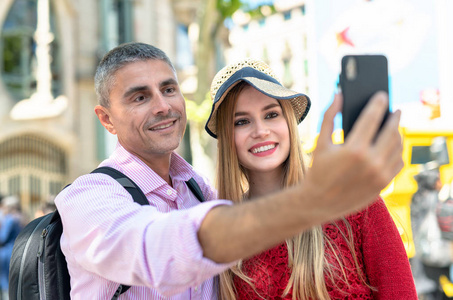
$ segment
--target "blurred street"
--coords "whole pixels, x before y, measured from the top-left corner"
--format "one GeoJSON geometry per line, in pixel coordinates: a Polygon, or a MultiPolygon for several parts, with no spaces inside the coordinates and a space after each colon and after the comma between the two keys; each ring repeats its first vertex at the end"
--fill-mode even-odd
{"type": "MultiPolygon", "coordinates": [[[[383,54],[388,60],[390,111],[402,110],[400,129],[403,140],[403,158],[406,166],[381,193],[399,231],[411,264],[420,299],[453,299],[453,208],[453,20],[453,1],[445,0],[339,0],[245,0],[241,1],[211,0],[77,0],[1,0],[0,6],[0,194],[3,198],[0,229],[16,231],[31,220],[55,209],[53,200],[62,188],[79,176],[91,172],[115,149],[118,140],[101,126],[93,110],[98,101],[94,90],[94,72],[102,56],[114,47],[125,42],[138,41],[153,44],[166,52],[174,63],[181,89],[186,99],[188,124],[183,141],[177,151],[214,185],[217,146],[204,130],[212,103],[209,93],[210,84],[216,72],[228,63],[247,57],[259,58],[269,64],[287,88],[309,94],[312,104],[309,115],[298,128],[308,160],[314,151],[322,117],[338,88],[341,58],[348,54],[383,54]]],[[[1,243],[1,289],[6,300],[8,263],[12,245],[6,238],[1,243]]],[[[341,114],[336,118],[334,140],[338,143],[343,142],[341,114]]]]}

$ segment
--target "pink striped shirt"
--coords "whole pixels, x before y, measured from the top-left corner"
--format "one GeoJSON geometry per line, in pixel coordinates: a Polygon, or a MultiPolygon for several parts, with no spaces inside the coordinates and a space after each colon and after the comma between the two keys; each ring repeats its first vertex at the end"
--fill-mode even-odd
{"type": "Polygon", "coordinates": [[[142,190],[150,202],[150,206],[141,206],[133,201],[132,197],[122,186],[109,176],[104,174],[89,174],[80,177],[58,195],[55,201],[63,221],[63,234],[61,240],[61,247],[67,261],[71,279],[71,299],[111,299],[120,282],[132,287],[118,299],[216,299],[216,275],[232,265],[218,264],[204,257],[197,236],[198,229],[207,212],[216,205],[231,205],[229,201],[215,200],[216,194],[201,176],[197,175],[189,164],[174,152],[171,158],[170,171],[173,187],[169,185],[145,164],[118,144],[112,156],[99,165],[114,167],[132,179],[142,190]],[[207,201],[202,204],[191,192],[184,182],[192,177],[197,181],[207,201]]]}

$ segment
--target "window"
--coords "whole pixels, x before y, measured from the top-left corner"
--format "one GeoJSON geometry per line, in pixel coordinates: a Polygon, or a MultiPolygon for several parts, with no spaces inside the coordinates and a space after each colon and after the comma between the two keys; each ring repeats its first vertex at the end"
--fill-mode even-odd
{"type": "Polygon", "coordinates": [[[45,138],[30,134],[19,135],[12,137],[0,143],[0,194],[9,195],[18,195],[21,199],[22,208],[32,217],[42,202],[58,193],[67,181],[67,160],[65,151],[61,148],[45,138]]]}
{"type": "Polygon", "coordinates": [[[291,48],[287,40],[285,43],[285,49],[282,54],[282,62],[284,66],[283,85],[286,87],[291,88],[294,83],[294,82],[291,70],[292,53],[291,48]]]}
{"type": "MultiPolygon", "coordinates": [[[[21,100],[29,98],[36,89],[36,58],[35,54],[36,48],[36,43],[34,39],[37,23],[37,0],[15,0],[12,5],[1,30],[0,43],[0,67],[1,77],[8,91],[13,99],[17,102],[21,100]]],[[[52,92],[55,97],[61,94],[61,87],[59,49],[59,42],[52,5],[50,5],[50,30],[53,35],[53,39],[50,45],[51,64],[52,76],[52,92]]]]}
{"type": "Polygon", "coordinates": [[[433,146],[413,146],[412,149],[411,164],[424,164],[433,161],[435,161],[441,165],[449,164],[448,150],[445,143],[445,148],[439,149],[433,149],[433,146]]]}
{"type": "Polygon", "coordinates": [[[430,147],[428,146],[414,146],[413,145],[412,150],[411,164],[424,164],[431,161],[430,147]]]}
{"type": "Polygon", "coordinates": [[[285,20],[290,20],[291,18],[291,11],[286,11],[283,13],[284,19],[285,20]]]}
{"type": "Polygon", "coordinates": [[[188,32],[188,27],[185,25],[180,23],[177,27],[176,38],[176,42],[177,50],[176,65],[177,69],[184,69],[193,65],[194,63],[193,54],[188,32]]]}
{"type": "Polygon", "coordinates": [[[133,40],[132,24],[131,5],[131,0],[114,0],[114,8],[117,12],[118,22],[118,31],[119,43],[130,42],[133,40]]]}
{"type": "Polygon", "coordinates": [[[132,23],[133,25],[132,12],[132,5],[130,0],[102,0],[103,30],[103,37],[104,47],[107,51],[122,43],[133,41],[133,30],[132,23]]]}

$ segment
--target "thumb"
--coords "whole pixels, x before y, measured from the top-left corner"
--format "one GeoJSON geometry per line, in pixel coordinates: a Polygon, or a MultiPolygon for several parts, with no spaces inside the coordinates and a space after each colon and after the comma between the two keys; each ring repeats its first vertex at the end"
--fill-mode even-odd
{"type": "Polygon", "coordinates": [[[336,115],[340,112],[342,105],[342,94],[335,94],[333,101],[329,107],[324,114],[324,116],[321,127],[319,135],[317,145],[321,146],[333,143],[332,142],[332,135],[334,127],[334,119],[336,115]]]}

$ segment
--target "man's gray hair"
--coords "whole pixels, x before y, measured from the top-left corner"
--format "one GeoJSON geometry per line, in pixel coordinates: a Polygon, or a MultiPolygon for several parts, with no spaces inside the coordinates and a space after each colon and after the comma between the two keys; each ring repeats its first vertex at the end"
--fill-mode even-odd
{"type": "Polygon", "coordinates": [[[149,44],[134,42],[119,45],[108,52],[101,60],[96,70],[95,79],[95,88],[98,99],[100,105],[106,107],[110,106],[109,98],[112,86],[115,84],[115,73],[121,68],[130,63],[139,61],[154,60],[160,60],[166,62],[172,69],[175,73],[175,68],[165,53],[161,50],[149,44]]]}

